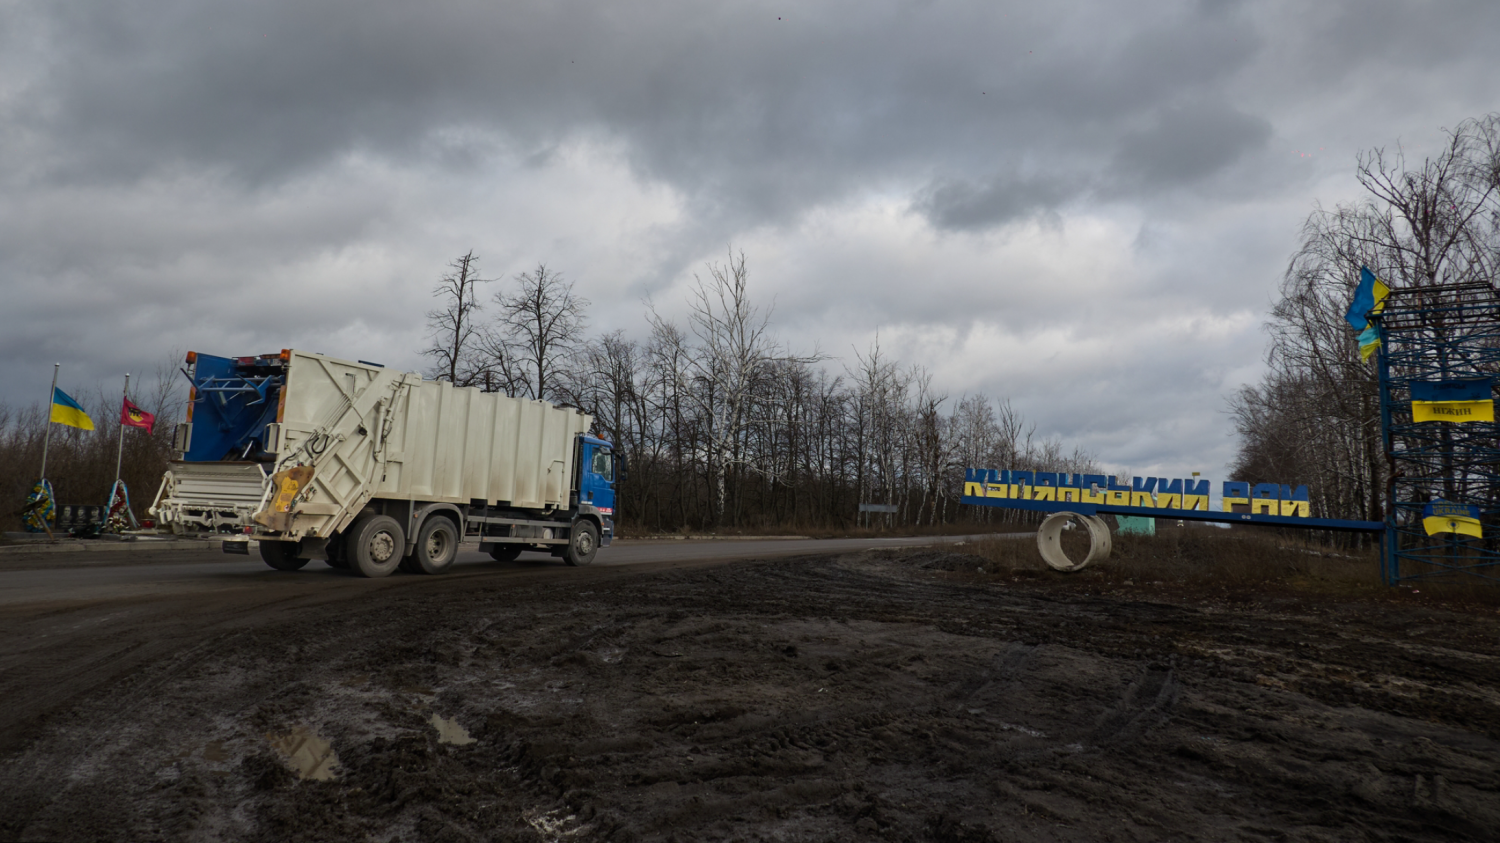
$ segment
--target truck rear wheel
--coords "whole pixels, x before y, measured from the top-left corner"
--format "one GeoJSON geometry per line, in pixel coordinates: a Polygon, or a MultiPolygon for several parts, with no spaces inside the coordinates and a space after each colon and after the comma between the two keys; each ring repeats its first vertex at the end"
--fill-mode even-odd
{"type": "Polygon", "coordinates": [[[306,558],[298,558],[299,542],[260,540],[259,545],[260,554],[264,562],[274,569],[282,571],[292,571],[299,570],[310,561],[306,558]]]}
{"type": "Polygon", "coordinates": [[[573,524],[570,534],[570,539],[563,556],[566,563],[571,566],[585,566],[592,562],[598,548],[598,531],[591,521],[579,520],[573,524]]]}
{"type": "Polygon", "coordinates": [[[417,569],[423,574],[437,574],[445,572],[456,558],[459,542],[456,527],[450,519],[439,515],[435,515],[426,519],[419,531],[413,556],[417,569]]]}
{"type": "Polygon", "coordinates": [[[345,555],[351,570],[362,576],[371,578],[387,576],[397,568],[404,554],[406,537],[397,521],[387,516],[371,514],[362,517],[355,523],[345,538],[345,555]]]}

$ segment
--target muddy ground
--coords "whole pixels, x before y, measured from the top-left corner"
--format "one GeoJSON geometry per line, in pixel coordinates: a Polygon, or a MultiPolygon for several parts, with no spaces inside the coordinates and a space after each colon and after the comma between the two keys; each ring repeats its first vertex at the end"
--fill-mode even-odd
{"type": "Polygon", "coordinates": [[[240,592],[82,608],[68,605],[0,618],[12,704],[29,694],[0,736],[0,840],[425,840],[785,840],[789,841],[1494,840],[1500,827],[1500,617],[1493,608],[1447,609],[1413,600],[1318,598],[1142,586],[1098,592],[1079,579],[982,575],[984,560],[943,551],[901,551],[652,570],[533,567],[502,578],[411,578],[410,587],[365,590],[354,599],[318,592],[248,603],[240,592]],[[88,669],[103,671],[92,685],[68,682],[88,669]],[[67,676],[49,676],[49,658],[67,666],[67,676]]]}

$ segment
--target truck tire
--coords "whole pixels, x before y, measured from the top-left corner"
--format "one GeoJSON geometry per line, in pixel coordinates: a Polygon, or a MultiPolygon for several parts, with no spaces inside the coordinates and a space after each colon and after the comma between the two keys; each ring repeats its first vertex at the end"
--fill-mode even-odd
{"type": "Polygon", "coordinates": [[[598,530],[591,521],[579,520],[574,523],[570,532],[570,539],[563,556],[566,563],[571,566],[586,566],[592,562],[598,548],[598,530]]]}
{"type": "Polygon", "coordinates": [[[345,536],[345,554],[350,570],[359,575],[372,578],[387,576],[395,570],[402,560],[405,547],[405,537],[399,523],[387,516],[371,514],[359,518],[345,536]]]}
{"type": "Polygon", "coordinates": [[[522,544],[496,544],[491,546],[489,553],[494,560],[501,562],[510,562],[516,560],[525,548],[522,544]]]}
{"type": "Polygon", "coordinates": [[[282,571],[292,571],[299,570],[310,561],[306,558],[298,558],[299,542],[261,540],[259,543],[260,555],[267,565],[274,569],[282,571]]]}
{"type": "Polygon", "coordinates": [[[437,514],[426,519],[419,531],[412,558],[418,571],[425,574],[440,574],[448,570],[456,558],[459,544],[458,533],[453,521],[437,514]]]}

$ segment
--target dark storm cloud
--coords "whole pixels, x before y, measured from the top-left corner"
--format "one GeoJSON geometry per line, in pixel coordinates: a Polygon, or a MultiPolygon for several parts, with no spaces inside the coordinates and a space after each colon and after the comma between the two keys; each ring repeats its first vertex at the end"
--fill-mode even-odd
{"type": "MultiPolygon", "coordinates": [[[[2,109],[48,147],[27,173],[69,182],[130,181],[175,167],[205,168],[262,188],[355,152],[462,167],[467,154],[443,133],[473,128],[495,141],[537,155],[581,132],[622,139],[643,174],[671,183],[718,217],[769,220],[877,179],[927,181],[925,210],[938,226],[974,227],[1057,204],[1101,186],[1142,194],[1203,179],[1266,142],[1274,129],[1259,105],[1232,84],[1273,45],[1317,46],[1295,60],[1315,66],[1336,54],[1341,78],[1382,60],[1370,49],[1380,32],[1426,51],[1443,31],[1442,16],[1391,3],[1321,6],[1266,25],[1248,7],[1231,3],[1038,4],[847,2],[776,8],[758,3],[400,3],[375,0],[267,0],[255,2],[58,2],[12,6],[6,27],[25,31],[40,56],[22,96],[2,109]]],[[[1273,75],[1266,80],[1295,96],[1299,86],[1273,75]]],[[[1484,28],[1469,26],[1451,35],[1466,42],[1484,28]]]]}
{"type": "Polygon", "coordinates": [[[1059,13],[1028,6],[839,3],[774,11],[761,4],[656,3],[615,6],[588,3],[426,4],[351,2],[168,3],[135,0],[41,6],[50,50],[43,76],[16,115],[64,143],[53,174],[64,179],[128,179],[181,164],[221,169],[253,185],[274,182],[358,149],[395,157],[439,153],[433,134],[452,127],[482,127],[526,148],[543,149],[575,132],[595,130],[626,138],[636,165],[717,207],[730,202],[751,215],[781,213],[871,176],[949,170],[948,181],[1036,148],[1074,155],[1095,171],[1136,114],[1215,84],[1252,57],[1258,38],[1244,20],[1185,7],[1059,13]]]}
{"type": "Polygon", "coordinates": [[[1242,113],[1221,103],[1199,103],[1191,106],[1168,108],[1154,118],[1147,129],[1125,134],[1116,157],[1116,171],[1125,177],[1160,185],[1188,183],[1210,176],[1238,160],[1248,152],[1263,149],[1271,136],[1273,130],[1267,120],[1242,113]]]}
{"type": "Polygon", "coordinates": [[[986,182],[977,184],[958,181],[949,181],[930,187],[914,206],[923,213],[938,227],[953,230],[982,229],[1013,220],[1055,210],[1058,205],[1076,195],[1074,186],[1064,181],[1046,178],[997,177],[986,182]]]}

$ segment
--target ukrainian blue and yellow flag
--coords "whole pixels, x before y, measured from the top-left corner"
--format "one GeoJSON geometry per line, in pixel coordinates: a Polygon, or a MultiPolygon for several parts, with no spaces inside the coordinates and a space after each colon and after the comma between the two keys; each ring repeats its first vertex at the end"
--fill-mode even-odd
{"type": "Polygon", "coordinates": [[[1482,538],[1482,532],[1479,509],[1475,506],[1438,501],[1423,506],[1423,526],[1428,536],[1440,533],[1452,533],[1482,538]]]}
{"type": "Polygon", "coordinates": [[[1383,311],[1384,302],[1389,293],[1389,288],[1366,267],[1361,266],[1361,279],[1356,289],[1354,298],[1346,314],[1346,319],[1356,331],[1363,331],[1368,325],[1367,316],[1371,313],[1378,314],[1383,311]]]}
{"type": "Polygon", "coordinates": [[[50,421],[89,431],[94,430],[94,424],[78,403],[60,389],[54,387],[54,393],[51,408],[50,421]]]}
{"type": "Polygon", "coordinates": [[[1358,340],[1361,362],[1367,362],[1372,354],[1377,350],[1381,342],[1379,335],[1374,325],[1369,325],[1358,335],[1358,340]]]}
{"type": "Polygon", "coordinates": [[[1370,313],[1378,314],[1383,311],[1385,300],[1389,293],[1389,287],[1379,279],[1366,267],[1361,266],[1361,280],[1355,291],[1354,298],[1346,314],[1346,319],[1359,334],[1358,339],[1362,363],[1368,360],[1371,355],[1380,345],[1379,335],[1374,326],[1370,324],[1367,317],[1370,313]]]}
{"type": "Polygon", "coordinates": [[[1492,392],[1492,380],[1488,377],[1428,382],[1415,382],[1411,384],[1412,413],[1414,422],[1444,421],[1457,423],[1478,422],[1491,422],[1495,420],[1492,392]]]}

